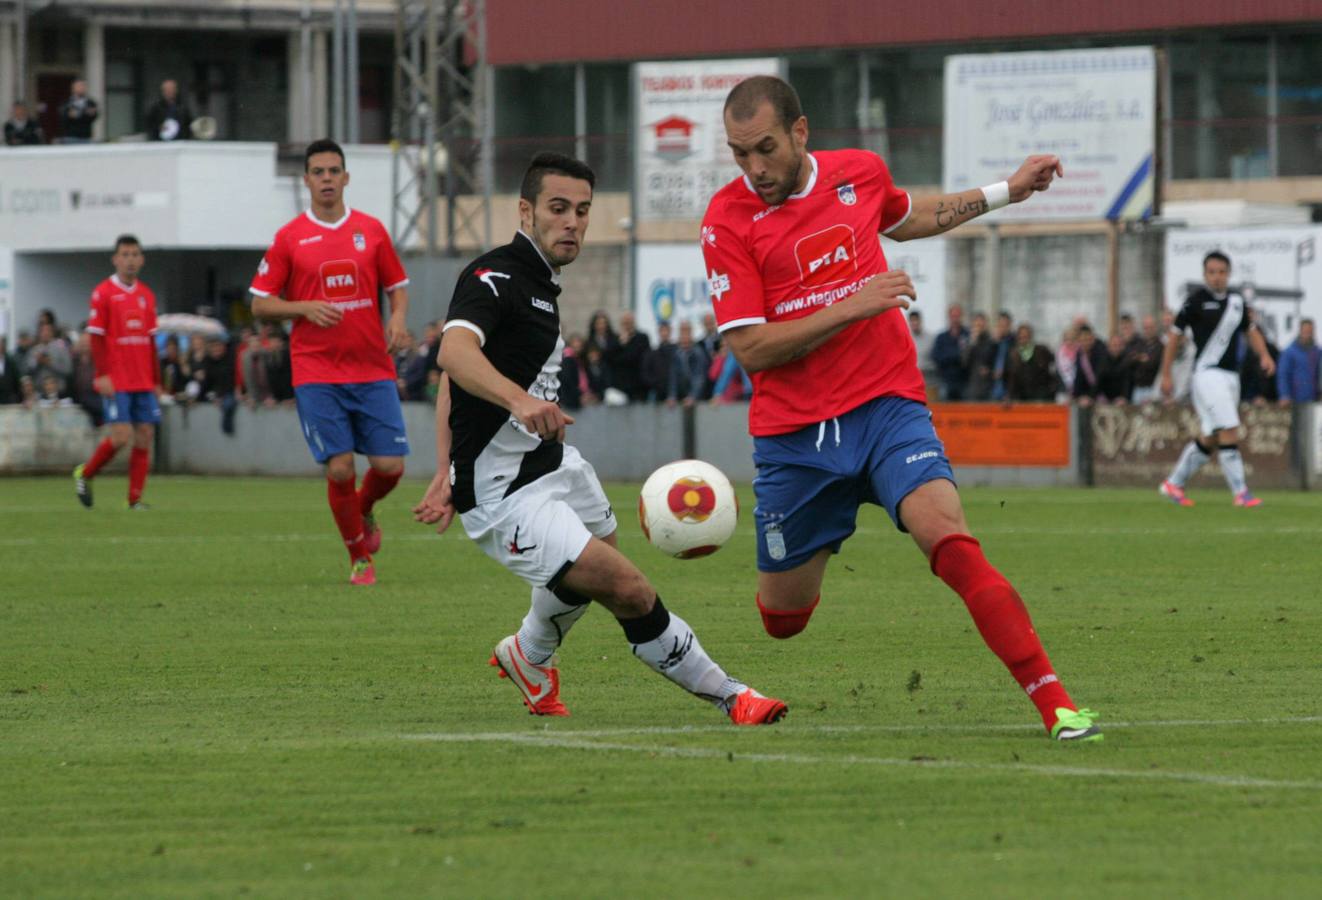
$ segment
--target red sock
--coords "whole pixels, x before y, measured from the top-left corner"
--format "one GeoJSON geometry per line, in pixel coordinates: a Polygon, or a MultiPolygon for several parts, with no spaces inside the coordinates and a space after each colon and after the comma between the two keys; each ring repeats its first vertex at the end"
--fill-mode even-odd
{"type": "Polygon", "coordinates": [[[803,631],[820,600],[820,593],[808,606],[791,610],[772,610],[762,604],[759,593],[755,599],[765,628],[768,634],[777,639],[786,639],[803,631]]]}
{"type": "Polygon", "coordinates": [[[353,479],[349,479],[342,482],[327,478],[328,498],[332,513],[349,554],[351,561],[369,556],[360,548],[364,537],[361,511],[353,479]]]}
{"type": "Polygon", "coordinates": [[[357,493],[362,515],[370,514],[375,502],[383,498],[393,490],[402,476],[402,470],[392,474],[379,473],[375,468],[369,468],[363,479],[361,487],[357,493]]]}
{"type": "Polygon", "coordinates": [[[149,449],[133,447],[130,454],[128,499],[130,504],[138,502],[141,498],[149,467],[149,449]]]}
{"type": "Polygon", "coordinates": [[[1054,672],[1049,659],[1037,636],[1024,603],[1013,587],[984,557],[978,541],[969,535],[953,534],[940,540],[931,552],[932,571],[961,596],[986,644],[1001,660],[1037,707],[1048,730],[1056,723],[1055,709],[1059,707],[1076,708],[1054,672]]]}
{"type": "Polygon", "coordinates": [[[105,438],[98,444],[93,453],[83,467],[83,479],[93,478],[101,468],[115,456],[117,449],[112,443],[109,438],[105,438]]]}

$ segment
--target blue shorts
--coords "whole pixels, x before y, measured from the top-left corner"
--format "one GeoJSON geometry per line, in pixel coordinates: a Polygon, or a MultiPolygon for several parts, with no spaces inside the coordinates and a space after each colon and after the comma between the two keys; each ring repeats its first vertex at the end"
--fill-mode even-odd
{"type": "Polygon", "coordinates": [[[294,390],[298,413],[308,447],[318,463],[326,463],[331,457],[350,452],[371,456],[406,456],[409,450],[397,387],[392,379],[370,382],[338,384],[313,383],[297,386],[294,390]]]}
{"type": "Polygon", "coordinates": [[[102,397],[105,424],[147,423],[152,424],[159,423],[161,415],[156,393],[152,391],[135,391],[131,392],[116,392],[113,397],[102,397]]]}
{"type": "Polygon", "coordinates": [[[927,482],[944,479],[954,482],[952,469],[931,423],[931,414],[924,404],[897,396],[873,399],[839,417],[788,434],[755,438],[754,461],[758,471],[754,481],[758,571],[783,572],[804,564],[823,548],[838,552],[844,540],[854,532],[858,507],[866,502],[883,506],[901,532],[906,530],[899,516],[899,504],[909,493],[927,482]]]}

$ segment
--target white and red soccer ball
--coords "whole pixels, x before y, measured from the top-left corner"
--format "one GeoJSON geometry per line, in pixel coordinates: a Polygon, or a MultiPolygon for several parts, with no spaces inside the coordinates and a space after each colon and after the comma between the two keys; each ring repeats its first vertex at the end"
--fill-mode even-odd
{"type": "Polygon", "coordinates": [[[721,471],[709,463],[691,459],[673,462],[659,468],[649,476],[643,486],[639,500],[639,520],[644,534],[653,545],[670,556],[686,559],[704,556],[716,551],[731,537],[737,524],[738,506],[732,484],[721,471]]]}

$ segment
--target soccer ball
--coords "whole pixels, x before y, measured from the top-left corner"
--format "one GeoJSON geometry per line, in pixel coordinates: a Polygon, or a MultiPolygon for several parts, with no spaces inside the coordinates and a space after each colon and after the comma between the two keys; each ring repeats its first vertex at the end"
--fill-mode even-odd
{"type": "Polygon", "coordinates": [[[709,463],[691,459],[673,462],[661,467],[650,475],[643,486],[639,500],[639,519],[644,534],[653,545],[663,552],[676,558],[689,559],[714,553],[732,536],[737,522],[738,505],[731,483],[721,471],[709,463]]]}

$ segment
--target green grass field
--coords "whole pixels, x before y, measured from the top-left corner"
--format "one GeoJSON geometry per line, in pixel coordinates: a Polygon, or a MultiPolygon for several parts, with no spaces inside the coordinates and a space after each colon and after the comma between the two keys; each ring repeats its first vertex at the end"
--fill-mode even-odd
{"type": "MultiPolygon", "coordinates": [[[[618,626],[598,607],[579,624],[560,657],[568,719],[534,720],[486,664],[493,643],[518,627],[527,589],[480,553],[459,530],[439,538],[407,515],[423,485],[407,481],[380,509],[386,535],[375,589],[352,589],[319,480],[152,478],[149,514],[122,511],[123,478],[100,478],[96,510],[82,510],[67,479],[0,480],[0,896],[728,897],[1319,896],[1322,885],[1322,495],[1266,494],[1261,510],[1232,510],[1226,492],[1198,492],[1192,511],[1162,503],[1153,491],[966,490],[968,515],[989,556],[1021,589],[1062,678],[1078,702],[1103,712],[1104,743],[1064,747],[1047,740],[1030,705],[979,639],[961,605],[874,507],[831,567],[821,606],[806,633],[782,643],[764,635],[753,602],[753,538],[747,517],[731,545],[707,560],[672,562],[647,546],[626,512],[620,541],[730,672],[790,703],[790,716],[774,728],[738,729],[634,660],[618,626]]],[[[617,510],[632,510],[636,487],[613,487],[617,510]]]]}

